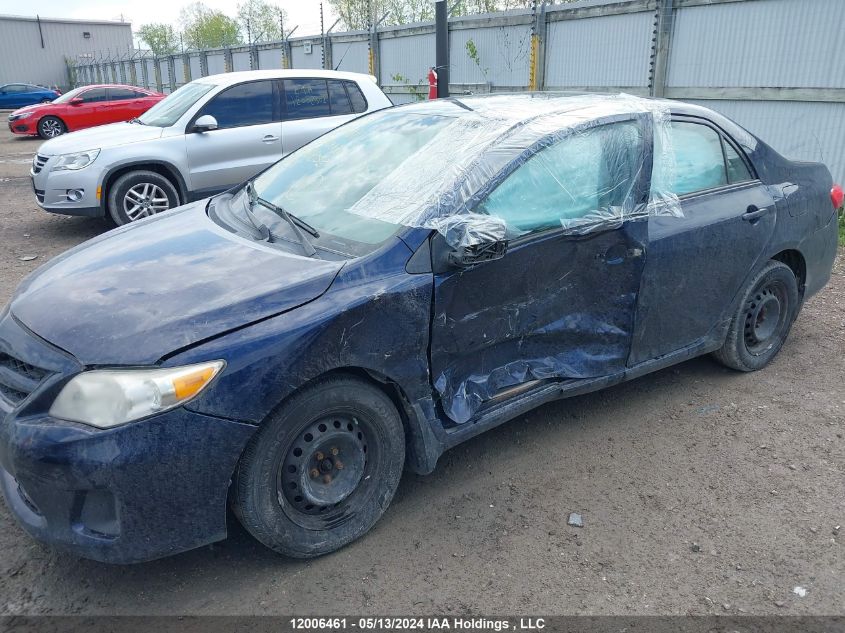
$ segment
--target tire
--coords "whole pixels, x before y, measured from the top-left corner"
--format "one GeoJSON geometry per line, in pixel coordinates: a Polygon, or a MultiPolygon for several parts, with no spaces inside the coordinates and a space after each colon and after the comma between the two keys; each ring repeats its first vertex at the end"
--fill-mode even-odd
{"type": "Polygon", "coordinates": [[[39,136],[43,139],[47,139],[54,138],[67,132],[67,128],[63,121],[57,117],[53,116],[47,116],[39,120],[37,128],[39,136]]]}
{"type": "Polygon", "coordinates": [[[793,272],[785,263],[771,260],[749,281],[740,304],[732,319],[725,342],[713,355],[721,364],[736,370],[748,372],[762,369],[776,356],[786,339],[800,307],[800,299],[797,281],[793,272]]]}
{"type": "Polygon", "coordinates": [[[114,222],[119,226],[145,218],[175,207],[180,205],[178,192],[176,188],[167,178],[156,172],[144,170],[127,172],[121,176],[109,187],[107,203],[109,213],[114,222]]]}
{"type": "Polygon", "coordinates": [[[334,551],[367,533],[387,508],[397,488],[404,465],[405,443],[402,421],[393,403],[382,391],[359,378],[340,376],[323,379],[295,394],[264,422],[247,446],[236,470],[232,495],[233,510],[247,531],[272,550],[292,558],[311,558],[334,551]]]}

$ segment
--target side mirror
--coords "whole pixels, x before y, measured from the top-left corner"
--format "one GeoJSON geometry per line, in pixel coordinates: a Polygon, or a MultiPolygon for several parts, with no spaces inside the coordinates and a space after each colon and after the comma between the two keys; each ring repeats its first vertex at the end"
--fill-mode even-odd
{"type": "Polygon", "coordinates": [[[71,99],[69,103],[73,106],[78,106],[83,104],[84,102],[82,98],[80,97],[74,97],[76,98],[71,99]]]}
{"type": "Polygon", "coordinates": [[[507,228],[503,220],[496,217],[478,214],[464,214],[444,219],[437,228],[438,232],[432,242],[434,272],[443,272],[451,268],[470,268],[478,264],[503,258],[507,251],[508,244],[507,235],[507,228]]]}
{"type": "Polygon", "coordinates": [[[193,131],[201,133],[217,129],[218,125],[217,120],[211,115],[202,115],[194,121],[193,131]]]}

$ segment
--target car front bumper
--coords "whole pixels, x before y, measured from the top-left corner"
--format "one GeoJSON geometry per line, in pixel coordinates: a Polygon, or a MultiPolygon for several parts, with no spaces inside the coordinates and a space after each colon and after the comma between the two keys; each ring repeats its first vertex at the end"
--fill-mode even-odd
{"type": "Polygon", "coordinates": [[[10,414],[0,428],[0,482],[6,502],[22,527],[35,539],[85,558],[114,563],[130,563],[156,559],[226,538],[226,503],[230,480],[241,453],[256,427],[179,409],[106,431],[42,417],[15,420],[10,414]]]}
{"type": "Polygon", "coordinates": [[[52,171],[52,167],[57,160],[58,156],[48,156],[36,155],[36,160],[45,159],[40,165],[33,164],[30,174],[36,201],[41,208],[49,212],[68,215],[101,217],[104,213],[99,193],[106,172],[95,162],[83,169],[52,171]]]}
{"type": "Polygon", "coordinates": [[[8,126],[10,131],[15,134],[30,135],[38,135],[36,124],[35,122],[30,120],[31,116],[27,118],[8,122],[8,126]]]}
{"type": "Polygon", "coordinates": [[[256,427],[179,409],[110,430],[99,430],[40,416],[20,420],[9,414],[0,428],[0,485],[9,508],[23,528],[35,539],[85,558],[114,563],[140,562],[173,554],[226,538],[227,492],[238,458],[256,427]]]}
{"type": "Polygon", "coordinates": [[[84,369],[74,358],[34,336],[7,310],[0,313],[0,483],[7,505],[22,527],[37,540],[86,558],[115,563],[129,563],[155,559],[223,539],[226,535],[227,498],[230,481],[241,453],[257,427],[179,408],[110,429],[100,429],[52,418],[47,411],[69,377],[84,369]]]}

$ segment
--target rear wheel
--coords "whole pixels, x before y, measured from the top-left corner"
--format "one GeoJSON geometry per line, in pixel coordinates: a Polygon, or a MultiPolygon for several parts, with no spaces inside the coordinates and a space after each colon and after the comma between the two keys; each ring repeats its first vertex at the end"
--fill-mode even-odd
{"type": "Polygon", "coordinates": [[[786,340],[799,308],[799,295],[798,286],[794,273],[786,264],[776,261],[771,261],[750,280],[741,303],[731,322],[726,340],[722,348],[714,353],[714,357],[725,366],[741,371],[753,371],[763,368],[774,358],[786,340]]]}
{"type": "Polygon", "coordinates": [[[108,211],[115,223],[119,226],[151,216],[179,205],[179,197],[176,188],[167,178],[156,172],[144,170],[127,172],[121,176],[109,187],[108,198],[108,211]]]}
{"type": "Polygon", "coordinates": [[[395,406],[385,394],[365,381],[352,377],[332,377],[318,382],[291,397],[262,427],[251,440],[240,461],[235,479],[233,502],[235,513],[248,531],[269,548],[294,558],[308,558],[334,551],[366,533],[386,510],[398,486],[404,463],[404,434],[401,420],[395,406]]]}
{"type": "Polygon", "coordinates": [[[62,120],[54,116],[46,116],[39,121],[38,126],[38,133],[41,138],[48,139],[62,135],[67,131],[65,125],[62,120]]]}

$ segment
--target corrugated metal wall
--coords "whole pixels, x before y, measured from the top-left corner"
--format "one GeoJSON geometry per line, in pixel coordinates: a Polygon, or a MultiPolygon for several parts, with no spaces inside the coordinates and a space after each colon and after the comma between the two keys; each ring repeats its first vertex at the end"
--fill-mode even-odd
{"type": "Polygon", "coordinates": [[[339,70],[352,72],[369,73],[368,60],[369,49],[367,39],[355,41],[342,41],[333,43],[333,64],[339,70]]]}
{"type": "Polygon", "coordinates": [[[450,31],[450,79],[453,84],[472,84],[481,83],[504,87],[521,87],[527,85],[528,81],[531,28],[530,24],[454,30],[450,31]]]}
{"type": "Polygon", "coordinates": [[[94,56],[101,52],[111,51],[114,55],[128,53],[132,48],[131,24],[127,23],[41,20],[41,33],[35,19],[0,16],[0,84],[18,82],[68,86],[68,77],[64,57],[77,61],[86,61],[86,56],[94,56]],[[42,49],[41,40],[42,33],[44,44],[42,49]],[[87,32],[91,37],[83,36],[87,32]]]}
{"type": "Polygon", "coordinates": [[[627,14],[551,22],[548,27],[545,86],[550,87],[564,88],[571,87],[648,87],[648,72],[654,24],[654,12],[638,12],[627,14]]]}
{"type": "Polygon", "coordinates": [[[291,48],[292,56],[292,67],[297,68],[314,69],[318,69],[322,68],[322,45],[311,41],[311,53],[306,53],[305,42],[298,41],[293,43],[291,48]]]}
{"type": "Polygon", "coordinates": [[[845,22],[845,2],[841,0],[765,0],[683,8],[676,11],[667,86],[738,87],[745,86],[845,88],[845,53],[843,47],[843,26],[845,22]]]}

